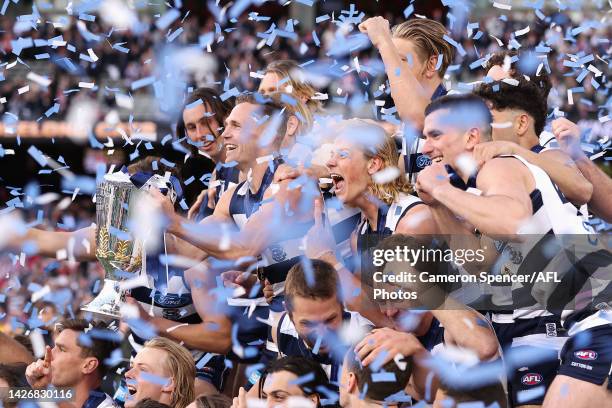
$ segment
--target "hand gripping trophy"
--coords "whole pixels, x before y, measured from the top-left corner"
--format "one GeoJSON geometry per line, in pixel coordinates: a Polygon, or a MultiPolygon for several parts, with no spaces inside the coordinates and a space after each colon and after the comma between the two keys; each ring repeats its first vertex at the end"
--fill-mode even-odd
{"type": "Polygon", "coordinates": [[[127,280],[132,273],[136,277],[146,273],[146,244],[143,239],[135,238],[130,232],[134,217],[139,207],[139,203],[144,197],[148,188],[157,188],[164,193],[168,194],[173,204],[178,194],[169,179],[157,174],[141,173],[131,177],[123,171],[104,176],[104,181],[98,187],[96,194],[96,257],[105,270],[105,276],[103,288],[94,300],[80,308],[84,311],[93,313],[104,319],[120,319],[120,306],[125,299],[127,292],[121,289],[121,282],[127,280]]]}

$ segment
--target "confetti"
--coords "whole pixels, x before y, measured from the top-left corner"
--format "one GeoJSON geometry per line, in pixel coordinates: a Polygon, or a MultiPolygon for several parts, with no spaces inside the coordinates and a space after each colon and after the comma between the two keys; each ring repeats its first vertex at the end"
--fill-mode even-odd
{"type": "Polygon", "coordinates": [[[377,184],[387,184],[393,181],[399,177],[400,173],[399,169],[396,167],[386,167],[386,168],[372,175],[372,180],[377,184]]]}

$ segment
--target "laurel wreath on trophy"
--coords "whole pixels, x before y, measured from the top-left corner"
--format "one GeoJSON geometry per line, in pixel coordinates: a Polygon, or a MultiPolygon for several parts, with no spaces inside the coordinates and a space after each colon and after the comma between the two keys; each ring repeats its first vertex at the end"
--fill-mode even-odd
{"type": "Polygon", "coordinates": [[[96,257],[127,264],[129,269],[134,269],[140,267],[142,261],[140,253],[137,255],[131,263],[131,256],[129,252],[131,241],[127,240],[118,240],[117,242],[115,251],[109,249],[109,233],[106,227],[100,227],[98,234],[98,242],[96,252],[96,257]]]}

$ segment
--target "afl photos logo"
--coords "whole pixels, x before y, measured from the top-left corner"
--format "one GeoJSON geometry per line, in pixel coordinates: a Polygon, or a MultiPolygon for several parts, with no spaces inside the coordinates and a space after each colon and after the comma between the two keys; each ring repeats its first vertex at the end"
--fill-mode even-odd
{"type": "Polygon", "coordinates": [[[589,350],[581,350],[574,353],[575,357],[580,359],[582,360],[586,360],[591,361],[597,359],[598,355],[595,351],[589,350]]]}
{"type": "Polygon", "coordinates": [[[524,375],[521,379],[521,384],[531,386],[536,385],[542,383],[543,379],[542,375],[541,375],[537,373],[529,373],[524,375]]]}

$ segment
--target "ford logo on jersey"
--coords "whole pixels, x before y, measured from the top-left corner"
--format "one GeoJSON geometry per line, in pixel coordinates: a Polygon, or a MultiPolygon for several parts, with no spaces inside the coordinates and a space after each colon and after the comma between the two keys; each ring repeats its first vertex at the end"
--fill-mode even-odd
{"type": "Polygon", "coordinates": [[[154,302],[161,307],[166,307],[175,308],[182,307],[188,305],[191,301],[190,296],[181,295],[181,296],[174,295],[168,294],[165,295],[157,292],[154,296],[154,302]]]}
{"type": "Polygon", "coordinates": [[[574,353],[575,357],[576,357],[583,360],[587,360],[591,361],[597,359],[598,355],[595,351],[589,350],[581,350],[574,353]]]}
{"type": "Polygon", "coordinates": [[[419,169],[419,170],[424,168],[430,165],[431,161],[430,157],[424,154],[418,154],[416,160],[416,165],[419,169]]]}
{"type": "Polygon", "coordinates": [[[543,376],[537,373],[529,373],[524,375],[521,379],[521,383],[524,385],[536,385],[542,382],[543,380],[543,376]]]}

